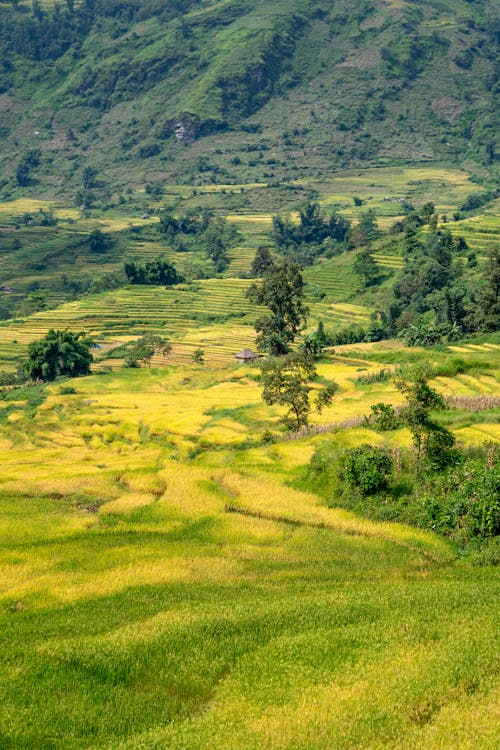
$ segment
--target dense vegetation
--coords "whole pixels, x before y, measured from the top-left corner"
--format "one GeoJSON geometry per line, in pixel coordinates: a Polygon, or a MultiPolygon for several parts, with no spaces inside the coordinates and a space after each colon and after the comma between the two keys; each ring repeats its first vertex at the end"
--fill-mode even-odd
{"type": "Polygon", "coordinates": [[[0,624],[0,746],[10,750],[206,750],[343,750],[347,747],[401,750],[494,749],[498,741],[493,716],[498,700],[498,576],[500,520],[499,440],[500,273],[496,125],[496,8],[493,0],[356,0],[222,0],[64,0],[15,0],[0,4],[0,624]]]}
{"type": "Polygon", "coordinates": [[[427,0],[406,4],[312,0],[267,0],[257,6],[233,0],[208,7],[200,0],[171,3],[104,0],[48,5],[46,2],[2,4],[0,34],[1,87],[8,114],[2,118],[1,135],[7,148],[2,150],[3,195],[39,185],[79,197],[81,205],[126,187],[130,178],[152,184],[165,177],[203,183],[299,177],[331,173],[332,168],[407,160],[473,160],[478,164],[493,164],[497,158],[495,108],[495,4],[489,0],[432,3],[427,0]],[[94,186],[84,177],[95,170],[94,186]]]}
{"type": "Polygon", "coordinates": [[[90,350],[90,342],[81,336],[83,334],[74,334],[66,330],[62,331],[50,330],[45,337],[30,344],[28,348],[28,357],[24,365],[26,375],[33,380],[51,381],[59,377],[75,377],[89,374],[92,357],[90,350]]]}

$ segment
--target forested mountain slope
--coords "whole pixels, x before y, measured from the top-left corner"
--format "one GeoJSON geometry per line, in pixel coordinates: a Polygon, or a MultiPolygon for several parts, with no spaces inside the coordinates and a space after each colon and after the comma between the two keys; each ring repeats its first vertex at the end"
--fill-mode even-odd
{"type": "Polygon", "coordinates": [[[3,199],[40,191],[73,196],[86,187],[85,167],[98,171],[93,178],[114,189],[135,180],[159,179],[205,182],[280,180],[326,174],[339,167],[413,161],[448,161],[491,165],[495,160],[495,42],[498,31],[494,1],[420,0],[411,3],[388,0],[221,0],[213,3],[206,0],[89,0],[56,4],[35,0],[31,3],[0,3],[0,192],[3,199]]]}

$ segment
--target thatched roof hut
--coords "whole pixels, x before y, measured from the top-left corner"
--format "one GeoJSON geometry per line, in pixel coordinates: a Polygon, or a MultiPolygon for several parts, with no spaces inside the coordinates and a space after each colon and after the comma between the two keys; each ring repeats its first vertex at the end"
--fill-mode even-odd
{"type": "Polygon", "coordinates": [[[251,350],[247,349],[243,349],[242,351],[234,355],[235,359],[240,362],[248,362],[253,361],[259,356],[251,350]]]}

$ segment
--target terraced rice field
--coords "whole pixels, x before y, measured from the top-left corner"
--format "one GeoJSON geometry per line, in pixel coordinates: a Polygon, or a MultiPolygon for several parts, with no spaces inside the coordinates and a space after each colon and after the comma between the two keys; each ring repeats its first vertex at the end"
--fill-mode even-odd
{"type": "MultiPolygon", "coordinates": [[[[346,746],[400,750],[496,748],[494,713],[498,702],[498,651],[496,647],[498,578],[493,568],[473,568],[439,537],[397,524],[371,522],[341,509],[326,507],[316,496],[287,486],[286,481],[305,465],[324,435],[267,444],[260,439],[266,430],[275,430],[281,409],[263,405],[254,366],[212,365],[126,370],[73,380],[73,393],[59,384],[11,392],[0,404],[1,485],[0,630],[2,657],[0,668],[0,727],[3,746],[27,750],[164,750],[236,749],[241,750],[345,750],[346,746]]],[[[325,425],[366,413],[374,400],[399,403],[400,395],[391,383],[359,384],[359,375],[380,370],[385,349],[377,343],[370,361],[347,356],[320,364],[320,376],[336,378],[341,388],[329,410],[313,419],[325,425]]],[[[434,383],[444,392],[489,393],[498,388],[497,372],[486,375],[461,375],[434,383]]],[[[384,443],[384,436],[364,427],[328,435],[346,446],[384,443]]],[[[497,424],[475,422],[456,430],[469,443],[500,439],[497,424]]],[[[491,357],[500,347],[480,344],[461,353],[464,358],[491,357]]],[[[408,444],[409,435],[402,429],[386,440],[391,447],[408,444]]],[[[345,313],[360,314],[355,306],[341,305],[345,313]]],[[[216,294],[219,287],[208,284],[207,294],[216,294]]],[[[445,362],[445,353],[430,353],[445,362]]]]}
{"type": "MultiPolygon", "coordinates": [[[[51,328],[81,331],[93,336],[104,346],[104,353],[109,350],[111,344],[124,337],[130,339],[150,331],[172,339],[175,348],[167,360],[172,363],[188,362],[196,348],[203,348],[208,363],[229,362],[237,351],[254,346],[255,334],[252,323],[262,311],[252,306],[245,297],[245,291],[252,282],[247,279],[203,279],[193,285],[183,285],[168,289],[157,287],[130,287],[99,295],[86,296],[74,302],[64,304],[54,310],[44,310],[25,319],[0,323],[0,369],[13,369],[17,361],[25,355],[29,342],[43,336],[51,328]]],[[[365,323],[369,320],[370,309],[357,305],[322,301],[311,305],[311,326],[320,317],[327,325],[339,325],[347,323],[365,323]]],[[[339,292],[331,287],[327,299],[341,299],[339,292]]],[[[121,360],[110,360],[106,365],[119,366],[121,360]]],[[[308,273],[308,279],[318,277],[308,273]]],[[[322,278],[321,283],[325,285],[329,282],[322,278]]],[[[157,363],[165,361],[160,358],[157,363]]]]}
{"type": "Polygon", "coordinates": [[[491,246],[498,243],[500,239],[500,201],[499,199],[489,211],[473,217],[456,222],[451,223],[447,225],[452,233],[458,236],[462,236],[470,247],[480,253],[485,254],[491,246]]]}

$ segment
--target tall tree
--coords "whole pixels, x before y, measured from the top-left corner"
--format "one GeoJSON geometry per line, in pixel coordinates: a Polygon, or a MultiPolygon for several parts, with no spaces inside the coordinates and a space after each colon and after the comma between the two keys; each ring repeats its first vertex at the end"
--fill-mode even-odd
{"type": "Polygon", "coordinates": [[[258,247],[251,265],[251,272],[253,276],[260,277],[268,273],[271,269],[274,263],[270,249],[265,246],[258,247]]]}
{"type": "Polygon", "coordinates": [[[265,306],[270,309],[270,314],[257,319],[255,326],[257,333],[257,347],[262,351],[266,351],[275,356],[280,356],[287,353],[296,336],[306,323],[308,310],[304,303],[304,283],[300,267],[295,261],[287,258],[279,258],[269,272],[260,283],[255,283],[247,290],[247,297],[256,304],[265,306]]]}
{"type": "Polygon", "coordinates": [[[479,330],[488,331],[493,331],[500,328],[500,247],[496,246],[490,249],[484,275],[481,286],[481,290],[478,296],[477,305],[473,315],[474,327],[479,330]]]}
{"type": "MultiPolygon", "coordinates": [[[[311,383],[317,376],[315,361],[315,357],[305,351],[297,351],[282,357],[270,358],[262,364],[263,400],[270,405],[277,404],[288,408],[288,412],[281,418],[287,428],[296,430],[308,424],[308,417],[311,411],[310,394],[313,388],[311,383]]],[[[338,386],[334,381],[330,381],[319,390],[315,404],[315,411],[321,411],[323,407],[330,404],[338,386]]]]}

